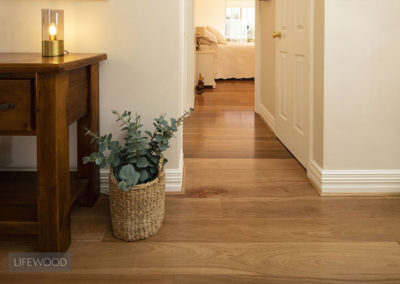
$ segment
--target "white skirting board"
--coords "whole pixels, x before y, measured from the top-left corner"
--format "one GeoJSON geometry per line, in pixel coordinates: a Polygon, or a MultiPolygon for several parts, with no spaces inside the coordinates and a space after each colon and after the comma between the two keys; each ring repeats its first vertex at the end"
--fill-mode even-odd
{"type": "Polygon", "coordinates": [[[275,118],[264,105],[260,104],[259,105],[257,109],[258,112],[261,117],[267,124],[272,131],[275,132],[275,118]]]}
{"type": "Polygon", "coordinates": [[[366,196],[377,195],[381,196],[388,195],[400,195],[400,170],[324,170],[314,161],[313,161],[308,172],[308,177],[321,194],[322,195],[342,196],[351,195],[366,196]]]}
{"type": "MultiPolygon", "coordinates": [[[[165,171],[166,185],[166,192],[168,192],[177,193],[182,192],[183,174],[183,154],[181,154],[180,166],[176,169],[166,169],[165,171]]],[[[100,174],[100,187],[101,193],[109,195],[109,169],[101,169],[100,174]]]]}

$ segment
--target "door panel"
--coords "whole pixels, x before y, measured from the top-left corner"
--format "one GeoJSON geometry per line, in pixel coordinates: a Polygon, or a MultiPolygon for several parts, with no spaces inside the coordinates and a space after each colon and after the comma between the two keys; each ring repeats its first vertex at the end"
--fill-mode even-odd
{"type": "Polygon", "coordinates": [[[278,87],[279,97],[280,102],[279,105],[279,113],[282,119],[287,120],[287,113],[288,91],[288,53],[283,51],[280,52],[279,61],[279,78],[280,78],[278,87]]]}
{"type": "Polygon", "coordinates": [[[307,13],[307,1],[309,0],[295,0],[294,5],[295,5],[294,9],[295,13],[295,30],[298,31],[303,31],[305,30],[307,18],[306,19],[307,13]]]}
{"type": "Polygon", "coordinates": [[[309,113],[309,81],[310,77],[309,70],[310,59],[309,52],[309,22],[310,0],[276,0],[278,5],[276,5],[276,31],[281,32],[282,38],[276,38],[275,44],[276,50],[276,66],[277,106],[278,114],[275,121],[276,127],[275,131],[277,136],[300,162],[306,167],[308,166],[308,153],[309,113]]]}
{"type": "Polygon", "coordinates": [[[277,9],[279,9],[280,15],[280,27],[281,31],[286,31],[288,27],[288,13],[287,15],[288,10],[287,8],[288,4],[288,0],[281,0],[278,6],[281,6],[277,9]]]}
{"type": "Polygon", "coordinates": [[[305,59],[304,55],[296,54],[295,57],[295,66],[293,71],[295,72],[294,79],[293,100],[294,98],[293,111],[294,115],[293,119],[295,129],[300,135],[304,135],[305,123],[305,109],[306,107],[304,103],[305,97],[305,83],[304,79],[306,75],[305,74],[305,59]]]}

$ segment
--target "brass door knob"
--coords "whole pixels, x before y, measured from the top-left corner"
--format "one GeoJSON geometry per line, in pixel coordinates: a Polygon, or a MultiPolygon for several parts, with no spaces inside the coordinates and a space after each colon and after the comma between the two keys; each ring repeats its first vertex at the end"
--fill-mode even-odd
{"type": "Polygon", "coordinates": [[[274,32],[272,36],[274,37],[272,38],[279,38],[279,40],[282,36],[281,32],[274,32]]]}

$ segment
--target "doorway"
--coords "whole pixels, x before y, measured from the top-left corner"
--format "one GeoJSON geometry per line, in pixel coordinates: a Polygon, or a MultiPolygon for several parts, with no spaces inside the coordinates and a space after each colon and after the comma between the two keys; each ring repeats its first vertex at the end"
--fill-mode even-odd
{"type": "MultiPolygon", "coordinates": [[[[267,124],[272,131],[306,169],[308,168],[310,152],[309,150],[312,132],[309,126],[312,118],[310,114],[312,97],[312,79],[310,75],[312,71],[312,14],[313,0],[290,1],[286,0],[266,0],[264,1],[255,1],[255,35],[256,39],[255,48],[255,56],[254,109],[267,124]],[[302,45],[302,50],[298,50],[299,41],[302,45]],[[274,32],[279,34],[272,38],[274,32]]],[[[194,92],[189,92],[189,97],[194,97],[194,92]]],[[[198,77],[195,71],[196,83],[198,82],[198,77]]],[[[192,0],[192,6],[195,10],[195,4],[192,0]]],[[[190,15],[195,17],[195,12],[190,15]]],[[[196,59],[193,63],[196,67],[196,59]]],[[[208,91],[212,93],[213,89],[208,91]]]]}

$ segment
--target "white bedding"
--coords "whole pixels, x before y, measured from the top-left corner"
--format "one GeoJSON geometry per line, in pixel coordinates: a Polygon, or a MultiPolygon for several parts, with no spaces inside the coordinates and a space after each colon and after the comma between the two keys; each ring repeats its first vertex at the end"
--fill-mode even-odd
{"type": "Polygon", "coordinates": [[[248,78],[255,78],[255,47],[254,43],[229,43],[226,45],[220,44],[216,45],[215,75],[215,79],[228,79],[233,78],[237,79],[248,78]]]}

